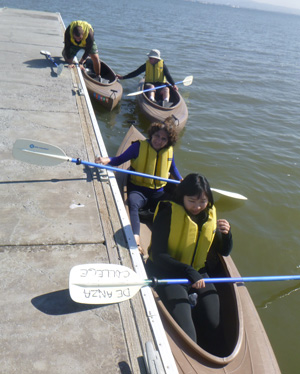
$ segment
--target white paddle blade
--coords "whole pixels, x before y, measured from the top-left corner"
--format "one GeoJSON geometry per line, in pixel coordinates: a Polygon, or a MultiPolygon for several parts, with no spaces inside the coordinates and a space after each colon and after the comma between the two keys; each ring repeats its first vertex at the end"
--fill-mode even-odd
{"type": "Polygon", "coordinates": [[[188,86],[192,84],[193,80],[193,76],[189,76],[187,77],[183,80],[183,84],[184,86],[188,86]]]}
{"type": "Polygon", "coordinates": [[[64,161],[68,161],[71,159],[66,156],[63,150],[58,147],[42,142],[32,140],[28,139],[17,139],[13,146],[13,156],[17,159],[21,161],[37,165],[44,166],[55,166],[59,164],[64,161]]]}
{"type": "Polygon", "coordinates": [[[62,63],[58,65],[57,72],[57,76],[58,76],[62,73],[64,66],[62,63]]]}
{"type": "MultiPolygon", "coordinates": [[[[140,90],[142,91],[139,91],[127,94],[127,96],[133,96],[142,94],[144,91],[145,90],[140,90]]],[[[154,88],[153,90],[155,90],[154,88]]]]}
{"type": "Polygon", "coordinates": [[[51,53],[47,51],[42,50],[41,49],[40,54],[47,56],[51,56],[51,53]]]}
{"type": "Polygon", "coordinates": [[[71,269],[69,279],[69,290],[71,299],[77,303],[88,304],[109,304],[118,303],[132,298],[140,289],[146,283],[133,270],[122,265],[110,264],[85,264],[75,266],[71,269]]]}
{"type": "Polygon", "coordinates": [[[248,200],[247,197],[244,196],[240,194],[232,192],[219,189],[213,188],[211,188],[211,190],[220,194],[233,198],[243,200],[248,200]]]}

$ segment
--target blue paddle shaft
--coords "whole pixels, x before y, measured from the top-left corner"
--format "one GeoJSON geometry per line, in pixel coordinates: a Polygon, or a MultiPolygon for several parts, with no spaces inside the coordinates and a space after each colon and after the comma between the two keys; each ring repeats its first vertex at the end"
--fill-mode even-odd
{"type": "Polygon", "coordinates": [[[117,168],[118,167],[112,167],[112,166],[95,163],[93,163],[72,158],[71,161],[77,164],[77,165],[81,164],[102,169],[106,169],[112,171],[121,172],[129,174],[147,178],[154,179],[171,183],[178,184],[181,182],[177,180],[162,178],[158,176],[150,175],[130,170],[117,168]]]}
{"type": "MultiPolygon", "coordinates": [[[[170,86],[172,86],[172,84],[163,84],[165,85],[158,86],[154,88],[151,88],[143,90],[143,92],[153,91],[158,89],[170,86]]],[[[175,85],[183,83],[185,81],[177,81],[179,82],[175,82],[175,85]]]]}
{"type": "MultiPolygon", "coordinates": [[[[216,278],[204,278],[206,284],[207,283],[236,283],[253,282],[276,281],[296,280],[300,280],[300,275],[284,275],[282,276],[256,276],[248,277],[216,278]]],[[[157,281],[159,285],[176,284],[191,284],[191,282],[187,279],[162,279],[164,280],[159,280],[157,281]]]]}
{"type": "Polygon", "coordinates": [[[58,66],[58,65],[51,56],[47,55],[45,56],[52,61],[57,68],[58,66]]]}

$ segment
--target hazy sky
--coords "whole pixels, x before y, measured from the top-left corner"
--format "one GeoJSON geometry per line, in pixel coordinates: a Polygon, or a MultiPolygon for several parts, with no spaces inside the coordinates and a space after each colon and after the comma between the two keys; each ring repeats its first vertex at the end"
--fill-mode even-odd
{"type": "Polygon", "coordinates": [[[300,0],[253,0],[256,2],[269,4],[274,5],[287,7],[292,8],[300,9],[300,0]]]}

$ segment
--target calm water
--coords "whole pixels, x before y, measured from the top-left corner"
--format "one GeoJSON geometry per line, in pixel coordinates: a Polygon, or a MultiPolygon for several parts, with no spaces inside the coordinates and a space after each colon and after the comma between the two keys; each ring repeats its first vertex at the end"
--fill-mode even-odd
{"type": "MultiPolygon", "coordinates": [[[[300,16],[264,12],[201,4],[195,1],[171,0],[89,1],[83,2],[75,0],[70,3],[59,1],[0,0],[0,6],[60,12],[66,26],[74,19],[84,19],[93,24],[101,58],[120,74],[128,73],[144,62],[148,51],[153,48],[160,49],[174,79],[178,81],[189,75],[194,75],[193,85],[179,88],[189,108],[189,120],[176,147],[176,162],[183,175],[197,171],[207,176],[213,187],[240,193],[248,197],[248,201],[242,204],[232,199],[217,197],[218,214],[231,222],[235,245],[232,256],[243,276],[296,274],[300,272],[299,237],[300,200],[299,191],[300,170],[299,165],[300,137],[299,133],[300,111],[300,68],[299,40],[300,16]]],[[[247,284],[267,332],[283,374],[293,374],[298,372],[300,344],[299,309],[300,283],[292,282],[272,282],[247,284]]],[[[138,78],[123,82],[124,96],[120,106],[111,114],[100,108],[94,108],[109,155],[114,155],[132,121],[144,134],[148,124],[139,112],[134,99],[126,97],[127,93],[136,91],[138,78]]]]}

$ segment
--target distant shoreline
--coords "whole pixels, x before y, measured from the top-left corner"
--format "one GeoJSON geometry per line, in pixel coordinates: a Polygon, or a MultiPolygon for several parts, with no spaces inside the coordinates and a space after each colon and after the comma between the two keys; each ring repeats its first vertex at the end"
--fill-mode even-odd
{"type": "Polygon", "coordinates": [[[289,14],[296,15],[300,15],[300,9],[271,5],[263,3],[259,3],[249,0],[184,0],[187,1],[196,1],[203,4],[220,5],[236,8],[256,10],[267,11],[272,12],[289,14]]]}

